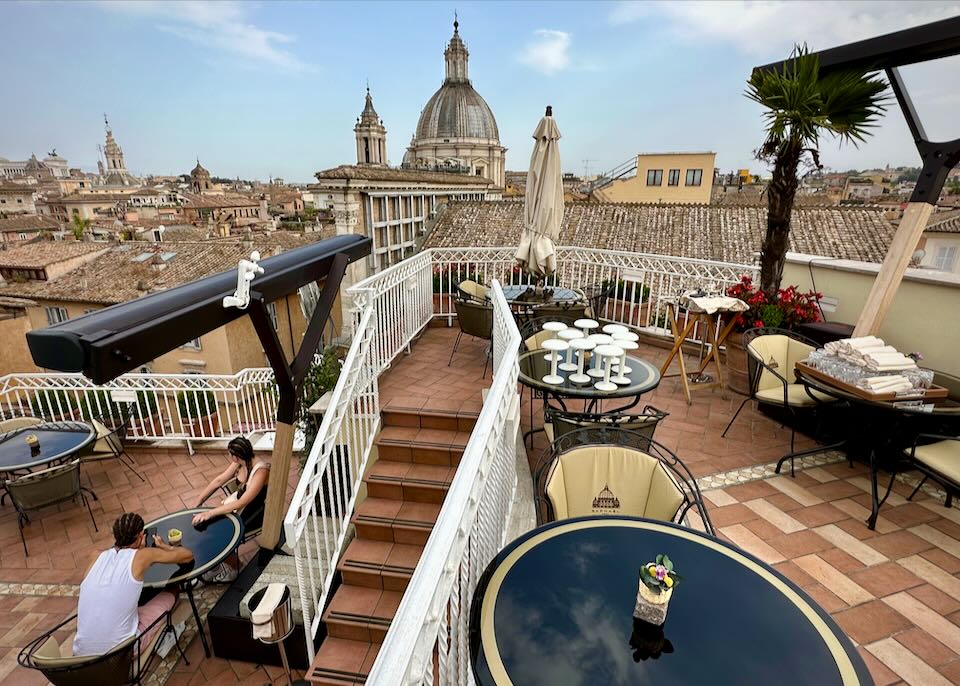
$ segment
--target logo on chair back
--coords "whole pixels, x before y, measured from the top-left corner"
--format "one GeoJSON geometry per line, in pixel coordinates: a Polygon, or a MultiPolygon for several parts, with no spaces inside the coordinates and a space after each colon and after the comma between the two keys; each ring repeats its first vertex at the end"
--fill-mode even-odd
{"type": "Polygon", "coordinates": [[[620,510],[620,501],[613,493],[605,483],[604,487],[593,500],[593,509],[595,512],[612,511],[620,510]]]}
{"type": "Polygon", "coordinates": [[[771,356],[770,360],[768,361],[768,365],[771,369],[775,369],[779,367],[779,365],[775,358],[771,356]]]}

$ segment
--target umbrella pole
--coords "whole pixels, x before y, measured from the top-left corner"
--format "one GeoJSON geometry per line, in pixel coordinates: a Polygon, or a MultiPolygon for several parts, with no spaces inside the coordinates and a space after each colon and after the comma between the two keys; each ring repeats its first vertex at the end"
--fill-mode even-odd
{"type": "Polygon", "coordinates": [[[854,336],[864,336],[877,334],[884,320],[933,210],[933,205],[926,202],[910,202],[907,207],[862,310],[854,331],[854,336]]]}

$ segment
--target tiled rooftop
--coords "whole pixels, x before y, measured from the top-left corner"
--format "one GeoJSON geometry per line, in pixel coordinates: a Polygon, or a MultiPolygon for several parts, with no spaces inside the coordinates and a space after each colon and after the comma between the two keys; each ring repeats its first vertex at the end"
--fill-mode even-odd
{"type": "MultiPolygon", "coordinates": [[[[724,261],[742,264],[751,262],[765,231],[766,206],[679,205],[573,202],[565,205],[558,245],[590,247],[602,246],[606,249],[724,261]]],[[[800,207],[795,210],[790,234],[791,250],[821,256],[881,263],[894,234],[894,227],[884,218],[882,209],[874,207],[800,207]]],[[[505,202],[453,202],[447,207],[425,241],[425,247],[495,247],[517,244],[523,227],[523,203],[505,202]]]]}
{"type": "MultiPolygon", "coordinates": [[[[740,398],[732,394],[726,401],[713,391],[696,394],[688,407],[676,379],[668,379],[641,400],[672,413],[657,430],[656,438],[678,453],[699,479],[718,534],[766,561],[797,583],[836,619],[858,647],[879,686],[891,684],[936,685],[960,682],[960,509],[945,509],[931,491],[922,491],[912,503],[905,500],[913,484],[898,481],[874,532],[864,522],[870,505],[867,472],[861,465],[850,468],[838,454],[824,454],[797,464],[797,478],[773,475],[771,463],[787,449],[789,432],[762,414],[746,408],[726,439],[718,437],[740,398]]],[[[101,499],[92,505],[101,532],[93,532],[86,512],[73,504],[40,513],[26,529],[31,555],[24,558],[11,507],[0,508],[0,686],[40,684],[37,675],[14,666],[17,652],[27,640],[74,609],[83,556],[109,545],[109,524],[122,510],[135,509],[148,518],[193,504],[198,491],[222,465],[220,453],[206,450],[189,457],[184,450],[138,450],[135,455],[149,482],[143,486],[117,463],[96,464],[85,471],[101,499]]],[[[446,366],[457,328],[430,328],[412,345],[412,354],[398,358],[380,380],[381,405],[478,409],[491,372],[482,377],[485,343],[465,337],[450,367],[446,366]]],[[[187,631],[189,667],[166,659],[149,683],[176,686],[203,684],[265,684],[268,676],[255,665],[204,658],[198,641],[187,631]]],[[[667,351],[644,345],[637,353],[658,365],[667,351]]],[[[209,609],[221,589],[207,586],[201,591],[200,606],[209,609]]],[[[545,444],[540,433],[528,455],[532,463],[545,444]]],[[[528,424],[528,397],[524,392],[521,414],[524,431],[528,424]]],[[[268,668],[273,683],[283,683],[277,668],[268,668]]]]}

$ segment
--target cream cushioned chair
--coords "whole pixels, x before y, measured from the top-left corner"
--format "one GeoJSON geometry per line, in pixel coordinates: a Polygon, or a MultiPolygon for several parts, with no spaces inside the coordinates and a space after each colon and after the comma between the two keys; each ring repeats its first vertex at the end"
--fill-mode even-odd
{"type": "Polygon", "coordinates": [[[37,425],[43,422],[41,419],[34,417],[17,417],[1,421],[0,422],[0,434],[18,429],[37,425]]]}
{"type": "Polygon", "coordinates": [[[558,437],[542,455],[535,472],[535,496],[538,524],[563,519],[587,516],[633,516],[685,524],[692,509],[698,517],[689,517],[691,522],[703,524],[700,528],[713,535],[714,531],[695,480],[684,464],[669,450],[647,437],[635,432],[613,426],[597,426],[577,430],[558,437]]]}
{"type": "Polygon", "coordinates": [[[460,282],[457,287],[460,292],[471,298],[485,302],[488,298],[489,288],[481,285],[475,281],[469,279],[460,282]]]}
{"type": "Polygon", "coordinates": [[[960,436],[954,437],[929,434],[919,434],[912,448],[907,452],[915,468],[924,474],[923,478],[910,495],[908,501],[913,498],[927,480],[931,478],[943,487],[946,494],[945,507],[951,508],[954,493],[960,493],[960,436]],[[919,444],[920,440],[935,440],[931,443],[919,444]]]}
{"type": "MultiPolygon", "coordinates": [[[[721,435],[724,438],[747,402],[751,400],[784,408],[796,419],[797,411],[816,411],[822,406],[836,402],[835,398],[796,382],[796,364],[805,359],[817,348],[815,342],[793,331],[773,328],[756,328],[744,332],[743,337],[746,344],[750,390],[749,395],[745,398],[721,435]]],[[[820,446],[802,451],[795,451],[795,421],[791,421],[790,452],[779,459],[775,471],[779,473],[785,461],[790,460],[792,476],[795,458],[823,451],[839,445],[820,446]]]]}

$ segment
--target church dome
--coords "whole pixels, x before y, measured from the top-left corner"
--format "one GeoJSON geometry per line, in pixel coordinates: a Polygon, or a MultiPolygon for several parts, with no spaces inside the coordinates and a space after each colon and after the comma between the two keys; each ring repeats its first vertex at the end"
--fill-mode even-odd
{"type": "Polygon", "coordinates": [[[451,82],[447,81],[430,99],[421,114],[416,131],[416,137],[420,140],[437,138],[442,139],[469,138],[492,140],[499,140],[498,128],[492,111],[483,98],[477,93],[469,82],[451,82]]]}
{"type": "Polygon", "coordinates": [[[458,32],[459,23],[455,21],[453,35],[444,53],[446,72],[446,77],[441,87],[428,101],[419,119],[415,136],[417,142],[432,139],[482,139],[499,143],[498,127],[492,111],[486,102],[474,89],[468,77],[469,52],[458,32]]]}
{"type": "Polygon", "coordinates": [[[210,176],[209,172],[201,166],[198,159],[196,166],[191,170],[190,175],[193,177],[204,175],[206,176],[210,176]]]}

